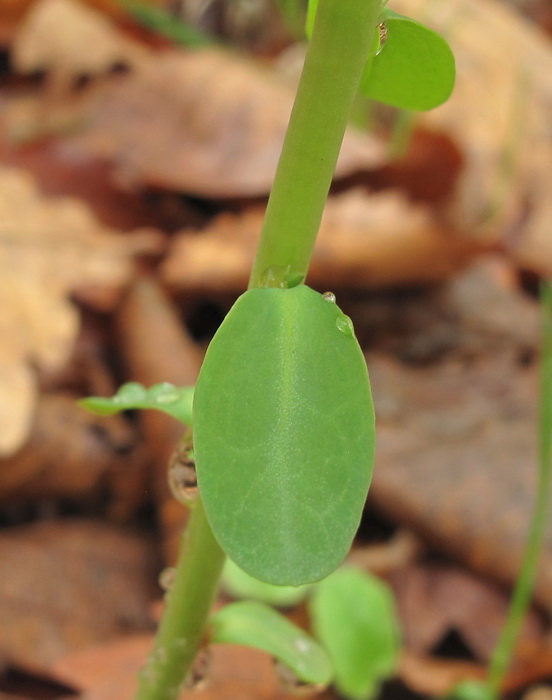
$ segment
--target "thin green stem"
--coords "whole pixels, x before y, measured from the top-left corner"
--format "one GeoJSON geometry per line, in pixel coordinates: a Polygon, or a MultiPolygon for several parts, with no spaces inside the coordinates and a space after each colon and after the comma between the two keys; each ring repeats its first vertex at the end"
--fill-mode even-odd
{"type": "Polygon", "coordinates": [[[388,155],[391,160],[398,160],[404,158],[408,151],[416,121],[416,114],[408,110],[399,110],[396,116],[393,126],[389,143],[388,155]]]}
{"type": "Polygon", "coordinates": [[[152,652],[140,674],[135,700],[175,700],[179,695],[182,683],[190,669],[200,647],[209,615],[215,596],[225,556],[213,535],[200,498],[194,504],[182,541],[174,583],[167,595],[165,607],[152,652]]]}
{"type": "Polygon", "coordinates": [[[543,287],[542,298],[542,346],[540,400],[540,419],[539,434],[540,442],[538,490],[520,574],[515,587],[506,623],[492,657],[487,684],[487,697],[498,698],[512,657],[522,621],[530,604],[538,562],[546,530],[548,514],[550,488],[552,484],[552,284],[547,284],[543,287]]]}
{"type": "Polygon", "coordinates": [[[263,286],[288,287],[301,283],[306,276],[319,226],[344,134],[372,41],[382,3],[382,0],[319,0],[313,32],[268,204],[260,241],[249,284],[250,288],[263,286]]]}

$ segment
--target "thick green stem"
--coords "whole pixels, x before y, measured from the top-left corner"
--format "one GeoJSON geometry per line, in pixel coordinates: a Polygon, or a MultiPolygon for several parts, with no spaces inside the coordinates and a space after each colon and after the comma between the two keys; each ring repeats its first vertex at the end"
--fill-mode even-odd
{"type": "Polygon", "coordinates": [[[506,623],[492,657],[487,684],[487,697],[491,699],[499,696],[502,684],[512,657],[521,625],[530,603],[539,557],[546,531],[549,509],[549,496],[552,483],[552,285],[548,284],[543,288],[542,299],[543,319],[542,330],[541,391],[540,424],[539,428],[540,440],[539,473],[537,497],[520,574],[513,595],[506,623]]]}
{"type": "Polygon", "coordinates": [[[206,517],[202,502],[199,498],[193,507],[187,527],[182,539],[175,579],[166,597],[165,609],[152,652],[140,674],[135,700],[173,700],[178,697],[182,682],[189,671],[202,641],[209,614],[214,600],[224,560],[224,554],[214,537],[206,517]]]}
{"type": "Polygon", "coordinates": [[[306,276],[320,222],[346,127],[372,41],[382,3],[381,0],[319,0],[313,32],[267,208],[263,229],[249,284],[250,288],[264,286],[288,287],[301,283],[306,276]]]}

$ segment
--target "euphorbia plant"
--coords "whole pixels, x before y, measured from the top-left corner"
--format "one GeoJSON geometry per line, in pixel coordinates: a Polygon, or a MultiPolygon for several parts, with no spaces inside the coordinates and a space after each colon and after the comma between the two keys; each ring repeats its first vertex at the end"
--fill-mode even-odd
{"type": "Polygon", "coordinates": [[[341,312],[332,293],[320,294],[304,285],[322,213],[353,102],[359,87],[371,96],[408,109],[427,109],[447,99],[454,82],[454,59],[445,41],[435,33],[384,8],[382,0],[321,0],[310,3],[308,25],[312,36],[268,206],[248,289],[236,302],[213,339],[200,372],[190,416],[190,391],[162,385],[148,391],[131,384],[112,400],[88,400],[89,407],[110,411],[133,407],[155,407],[172,413],[193,427],[193,445],[199,489],[184,538],[179,562],[154,649],[140,677],[137,700],[175,699],[203,640],[256,644],[275,656],[306,684],[326,684],[332,677],[332,665],[323,650],[307,635],[261,607],[231,608],[208,627],[209,613],[226,553],[249,574],[272,583],[297,585],[321,579],[335,569],[345,557],[358,525],[371,476],[374,451],[374,415],[367,370],[350,319],[341,312]]]}

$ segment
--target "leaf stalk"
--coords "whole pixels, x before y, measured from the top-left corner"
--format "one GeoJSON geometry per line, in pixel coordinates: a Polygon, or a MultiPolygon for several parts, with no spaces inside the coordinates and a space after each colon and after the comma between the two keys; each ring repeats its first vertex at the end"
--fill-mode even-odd
{"type": "Polygon", "coordinates": [[[306,276],[343,138],[370,49],[382,4],[380,0],[319,0],[313,31],[270,196],[260,240],[249,283],[249,288],[268,286],[288,288],[302,283],[306,276]]]}

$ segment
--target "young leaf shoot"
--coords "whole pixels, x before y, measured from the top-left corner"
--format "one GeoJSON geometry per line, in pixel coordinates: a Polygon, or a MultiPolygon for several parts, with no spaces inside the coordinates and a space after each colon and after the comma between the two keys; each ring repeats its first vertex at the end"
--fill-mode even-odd
{"type": "Polygon", "coordinates": [[[364,700],[374,697],[379,689],[381,682],[391,675],[396,669],[400,647],[400,634],[392,591],[384,582],[357,569],[344,568],[334,572],[314,588],[310,606],[311,618],[315,634],[328,651],[334,667],[335,684],[342,695],[353,700],[364,700]]]}
{"type": "Polygon", "coordinates": [[[228,604],[214,615],[210,624],[210,640],[215,643],[239,644],[263,650],[271,655],[279,662],[289,669],[298,680],[305,684],[324,687],[331,681],[333,672],[331,661],[322,647],[308,634],[271,608],[261,603],[250,601],[228,604]]]}
{"type": "Polygon", "coordinates": [[[112,397],[88,397],[80,400],[79,404],[91,412],[101,415],[112,415],[121,411],[137,409],[152,409],[161,411],[170,415],[187,425],[192,425],[192,406],[194,387],[177,387],[167,382],[160,383],[147,388],[137,382],[128,382],[120,387],[116,394],[112,397]]]}

